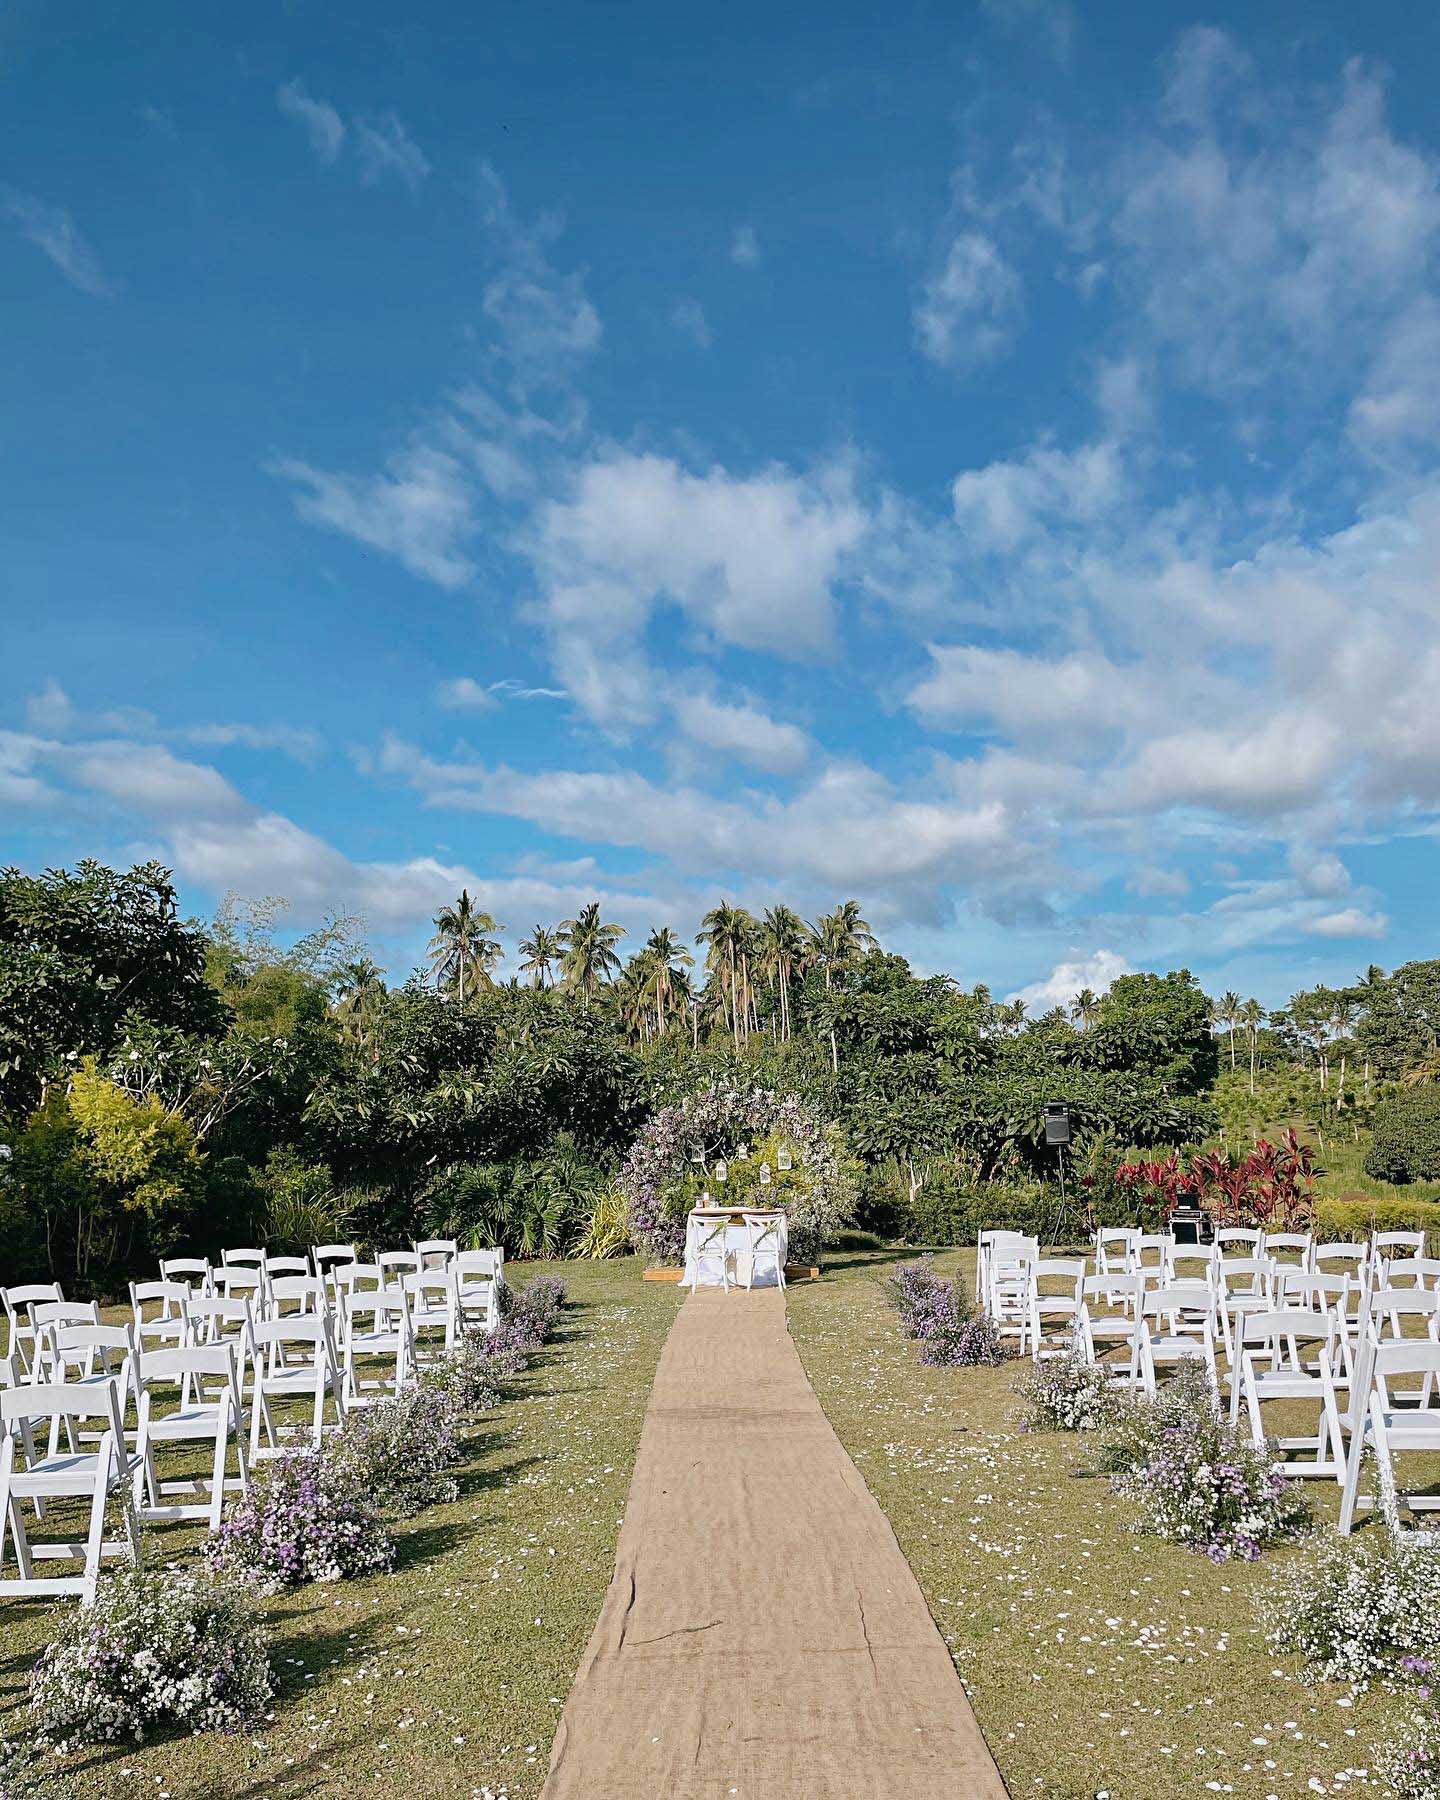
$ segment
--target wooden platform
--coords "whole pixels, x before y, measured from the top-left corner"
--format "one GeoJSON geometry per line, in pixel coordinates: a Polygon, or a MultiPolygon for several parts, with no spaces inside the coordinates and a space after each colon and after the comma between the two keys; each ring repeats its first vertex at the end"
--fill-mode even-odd
{"type": "MultiPolygon", "coordinates": [[[[684,1272],[682,1268],[674,1267],[645,1269],[642,1279],[646,1281],[672,1283],[678,1284],[682,1280],[684,1272]]],[[[820,1269],[816,1266],[786,1264],[786,1283],[798,1281],[815,1280],[820,1279],[820,1269]]]]}

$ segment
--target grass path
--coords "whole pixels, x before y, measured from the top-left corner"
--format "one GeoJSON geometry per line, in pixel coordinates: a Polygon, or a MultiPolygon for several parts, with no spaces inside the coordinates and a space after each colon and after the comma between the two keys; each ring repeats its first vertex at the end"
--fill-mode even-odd
{"type": "MultiPolygon", "coordinates": [[[[1022,1406],[1012,1392],[1018,1365],[986,1370],[925,1369],[881,1300],[875,1279],[897,1258],[862,1254],[832,1258],[822,1283],[790,1289],[791,1332],[823,1407],[889,1519],[947,1639],[1011,1794],[1146,1800],[1220,1792],[1256,1797],[1384,1791],[1368,1775],[1373,1744],[1406,1709],[1383,1693],[1350,1704],[1345,1688],[1306,1689],[1266,1652],[1254,1628],[1250,1597],[1269,1565],[1221,1565],[1126,1530],[1131,1510],[1087,1470],[1086,1441],[1073,1435],[1021,1433],[1022,1406]]],[[[936,1259],[942,1272],[973,1272],[973,1253],[948,1252],[936,1259]]],[[[1309,1483],[1319,1512],[1338,1511],[1336,1487],[1309,1483]]]]}
{"type": "MultiPolygon", "coordinates": [[[[522,1265],[517,1278],[556,1269],[568,1281],[572,1300],[559,1332],[520,1381],[518,1394],[488,1416],[460,1472],[461,1497],[403,1524],[394,1575],[312,1588],[267,1603],[276,1632],[277,1704],[266,1730],[237,1738],[207,1736],[93,1750],[68,1762],[59,1780],[67,1800],[250,1800],[394,1792],[409,1800],[506,1795],[516,1800],[539,1794],[556,1721],[607,1587],[646,1400],[677,1301],[675,1288],[641,1283],[635,1260],[602,1264],[522,1265]]],[[[47,1638],[48,1605],[0,1601],[0,1733],[23,1736],[24,1675],[47,1638]]],[[[165,1557],[193,1552],[198,1527],[152,1527],[152,1554],[165,1557]]]]}

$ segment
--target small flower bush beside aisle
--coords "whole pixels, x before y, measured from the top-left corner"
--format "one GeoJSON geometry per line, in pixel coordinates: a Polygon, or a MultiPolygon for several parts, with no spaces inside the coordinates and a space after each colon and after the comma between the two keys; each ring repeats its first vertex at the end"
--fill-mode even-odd
{"type": "Polygon", "coordinates": [[[1137,1528],[1204,1554],[1217,1563],[1236,1558],[1254,1561],[1268,1544],[1293,1536],[1308,1525],[1309,1505],[1299,1485],[1280,1472],[1246,1432],[1224,1421],[1207,1369],[1198,1361],[1185,1361],[1156,1397],[1128,1401],[1100,1436],[1100,1462],[1115,1492],[1133,1501],[1139,1510],[1137,1528]]]}
{"type": "Polygon", "coordinates": [[[84,1743],[143,1738],[153,1725],[232,1732],[258,1723],[272,1698],[268,1634],[248,1595],[231,1586],[170,1569],[123,1568],[102,1578],[93,1607],[65,1609],[58,1617],[56,1637],[40,1657],[30,1680],[30,1711],[43,1741],[64,1752],[84,1743]]]}
{"type": "Polygon", "coordinates": [[[264,1467],[247,1492],[229,1507],[218,1529],[205,1540],[202,1553],[213,1573],[248,1583],[262,1593],[273,1593],[314,1582],[332,1582],[389,1569],[396,1549],[392,1535],[365,1491],[357,1486],[352,1467],[335,1459],[328,1445],[322,1451],[292,1449],[264,1467]]]}
{"type": "Polygon", "coordinates": [[[1389,1688],[1426,1683],[1440,1661],[1440,1559],[1434,1551],[1405,1544],[1387,1534],[1373,1538],[1345,1538],[1329,1532],[1303,1554],[1277,1568],[1256,1603],[1267,1647],[1276,1654],[1298,1653],[1305,1663],[1300,1676],[1305,1682],[1346,1681],[1358,1692],[1377,1682],[1389,1688]]]}
{"type": "Polygon", "coordinates": [[[939,1277],[930,1257],[924,1257],[899,1266],[882,1284],[887,1302],[899,1316],[905,1335],[919,1344],[920,1361],[929,1366],[996,1365],[1008,1357],[993,1322],[975,1311],[971,1299],[960,1283],[939,1277]]]}
{"type": "Polygon", "coordinates": [[[458,1495],[458,1484],[447,1471],[460,1459],[460,1410],[455,1390],[425,1383],[351,1413],[324,1453],[340,1474],[383,1515],[406,1517],[431,1505],[452,1502],[458,1495]]]}
{"type": "Polygon", "coordinates": [[[548,1275],[534,1278],[518,1295],[507,1285],[501,1288],[501,1331],[509,1328],[516,1343],[526,1350],[540,1347],[554,1331],[566,1302],[566,1284],[560,1277],[548,1275]]]}
{"type": "Polygon", "coordinates": [[[1030,1431],[1093,1431],[1113,1424],[1123,1401],[1107,1372],[1076,1354],[1048,1359],[1027,1371],[1016,1384],[1018,1394],[1029,1402],[1024,1428],[1030,1431]]]}
{"type": "Polygon", "coordinates": [[[1430,1711],[1414,1715],[1408,1736],[1394,1738],[1378,1746],[1374,1754],[1375,1769],[1397,1800],[1440,1800],[1440,1713],[1430,1711]]]}

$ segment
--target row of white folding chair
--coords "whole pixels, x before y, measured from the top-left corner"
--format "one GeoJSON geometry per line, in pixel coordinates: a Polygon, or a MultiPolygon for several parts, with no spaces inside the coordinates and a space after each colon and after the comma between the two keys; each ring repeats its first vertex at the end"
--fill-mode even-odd
{"type": "Polygon", "coordinates": [[[64,1296],[58,1282],[24,1284],[0,1289],[0,1302],[5,1312],[7,1331],[4,1355],[13,1362],[21,1373],[28,1376],[33,1366],[35,1339],[35,1329],[31,1311],[35,1305],[64,1304],[64,1296]]]}
{"type": "MultiPolygon", "coordinates": [[[[1380,1508],[1394,1530],[1401,1530],[1400,1505],[1405,1502],[1413,1514],[1440,1508],[1440,1496],[1401,1491],[1395,1465],[1397,1456],[1440,1452],[1440,1306],[1432,1289],[1366,1289],[1357,1336],[1349,1418],[1349,1445],[1340,1520],[1341,1533],[1350,1533],[1358,1506],[1374,1507],[1377,1498],[1359,1493],[1364,1454],[1374,1454],[1380,1508]],[[1402,1392],[1393,1384],[1408,1376],[1421,1377],[1420,1386],[1402,1392]],[[1420,1330],[1404,1331],[1407,1318],[1420,1330]]],[[[1418,1527],[1404,1531],[1405,1536],[1428,1547],[1440,1547],[1440,1532],[1418,1527]]]]}

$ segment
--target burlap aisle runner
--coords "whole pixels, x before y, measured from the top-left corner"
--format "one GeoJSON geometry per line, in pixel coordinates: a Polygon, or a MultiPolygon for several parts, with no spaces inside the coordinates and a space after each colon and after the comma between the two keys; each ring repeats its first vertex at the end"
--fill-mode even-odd
{"type": "Polygon", "coordinates": [[[886,1519],[826,1420],[787,1332],[784,1297],[774,1290],[745,1294],[703,1290],[683,1303],[663,1351],[645,1418],[613,1579],[560,1722],[544,1794],[547,1800],[730,1800],[828,1799],[1003,1800],[1005,1790],[943,1643],[886,1519]]]}

